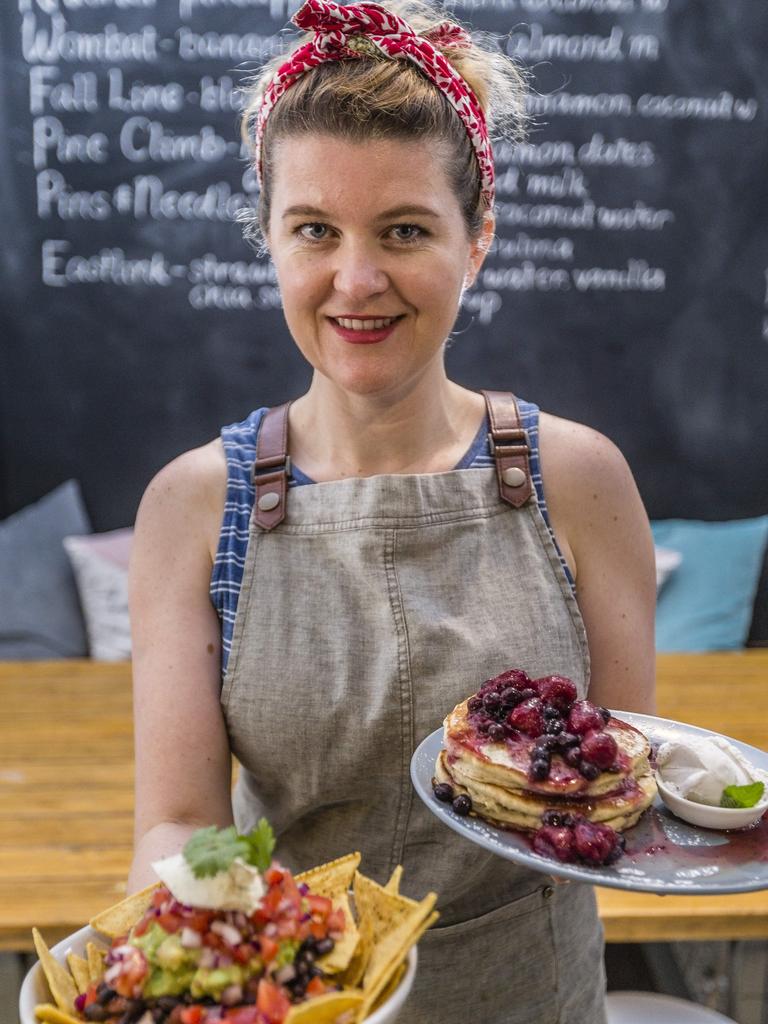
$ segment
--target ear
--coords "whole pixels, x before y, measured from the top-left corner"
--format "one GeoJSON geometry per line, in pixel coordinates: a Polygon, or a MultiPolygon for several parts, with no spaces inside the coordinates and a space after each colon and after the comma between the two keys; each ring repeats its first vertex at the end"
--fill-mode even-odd
{"type": "Polygon", "coordinates": [[[473,285],[491,246],[495,232],[495,217],[492,211],[486,211],[483,218],[483,223],[479,238],[472,243],[463,287],[468,288],[473,285]]]}

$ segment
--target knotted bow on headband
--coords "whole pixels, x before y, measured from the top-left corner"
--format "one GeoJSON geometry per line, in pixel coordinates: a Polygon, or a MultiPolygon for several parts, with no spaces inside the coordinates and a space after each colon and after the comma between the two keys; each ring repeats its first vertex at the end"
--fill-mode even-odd
{"type": "Polygon", "coordinates": [[[314,37],[298,49],[278,69],[263,95],[256,122],[257,173],[260,185],[262,178],[262,143],[266,121],[277,100],[307,71],[324,62],[380,54],[393,59],[410,59],[447,98],[463,122],[473,145],[481,176],[481,193],[484,204],[490,210],[494,197],[494,174],[492,154],[485,116],[474,92],[433,43],[456,48],[468,48],[471,39],[461,26],[444,21],[423,35],[417,35],[407,22],[379,4],[371,2],[341,5],[329,0],[307,0],[291,20],[294,24],[305,30],[314,29],[314,37]]]}

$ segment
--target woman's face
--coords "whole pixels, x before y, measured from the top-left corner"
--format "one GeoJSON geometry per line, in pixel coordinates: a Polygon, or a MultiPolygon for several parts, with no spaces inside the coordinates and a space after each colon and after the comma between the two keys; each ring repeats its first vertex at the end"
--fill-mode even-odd
{"type": "MultiPolygon", "coordinates": [[[[272,201],[267,243],[276,268],[287,324],[299,348],[313,367],[343,390],[359,395],[395,396],[411,389],[425,374],[442,371],[442,347],[455,322],[463,285],[471,285],[483,260],[484,246],[468,240],[458,202],[450,188],[436,145],[384,139],[355,144],[327,135],[305,136],[280,140],[275,154],[272,201]]],[[[487,247],[494,224],[489,217],[484,238],[487,247]]]]}

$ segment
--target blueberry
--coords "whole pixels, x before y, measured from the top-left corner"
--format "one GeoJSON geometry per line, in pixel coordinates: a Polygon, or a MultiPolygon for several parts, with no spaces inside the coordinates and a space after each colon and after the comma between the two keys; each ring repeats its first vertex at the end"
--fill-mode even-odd
{"type": "Polygon", "coordinates": [[[531,688],[527,688],[521,691],[521,700],[532,699],[530,698],[538,697],[538,693],[535,689],[531,688]]]}
{"type": "Polygon", "coordinates": [[[561,716],[560,711],[552,705],[546,705],[543,709],[543,715],[545,719],[559,719],[561,716]]]}
{"type": "Polygon", "coordinates": [[[448,803],[452,801],[454,797],[453,789],[449,783],[438,783],[433,786],[433,794],[437,800],[448,803]]]}
{"type": "Polygon", "coordinates": [[[599,767],[589,762],[582,760],[579,764],[579,770],[583,777],[589,781],[596,779],[600,773],[599,767]]]}
{"type": "Polygon", "coordinates": [[[475,713],[481,710],[483,706],[483,699],[476,695],[469,699],[468,704],[468,709],[470,713],[475,713]]]}
{"type": "Polygon", "coordinates": [[[581,755],[581,751],[579,746],[573,746],[566,749],[562,756],[565,761],[569,766],[579,768],[582,762],[581,755]]]}
{"type": "Polygon", "coordinates": [[[537,737],[531,752],[532,758],[539,756],[549,757],[557,745],[557,740],[555,736],[543,734],[537,737]]]}
{"type": "Polygon", "coordinates": [[[490,692],[483,699],[483,706],[486,712],[490,714],[496,713],[501,707],[501,698],[498,693],[490,692]]]}
{"type": "Polygon", "coordinates": [[[547,778],[549,774],[550,766],[549,760],[538,759],[531,761],[530,774],[534,780],[541,781],[547,778]]]}
{"type": "Polygon", "coordinates": [[[491,740],[498,742],[504,741],[506,737],[506,731],[503,725],[495,723],[488,729],[488,735],[491,740]]]}
{"type": "Polygon", "coordinates": [[[507,709],[511,709],[521,702],[523,698],[520,691],[512,687],[506,687],[501,693],[501,699],[504,705],[507,709]]]}
{"type": "Polygon", "coordinates": [[[565,748],[577,745],[580,741],[580,737],[573,733],[566,731],[558,733],[557,740],[558,747],[565,748]]]}
{"type": "Polygon", "coordinates": [[[611,711],[607,708],[601,705],[598,710],[603,718],[604,722],[607,724],[611,717],[611,711]]]}
{"type": "Polygon", "coordinates": [[[561,814],[561,825],[565,827],[573,827],[576,823],[577,817],[569,813],[561,814]]]}
{"type": "Polygon", "coordinates": [[[492,719],[488,718],[484,718],[478,722],[477,728],[480,733],[484,735],[487,735],[492,725],[495,724],[492,719]]]}
{"type": "Polygon", "coordinates": [[[562,815],[560,813],[553,810],[547,810],[542,815],[541,819],[544,826],[553,826],[555,827],[563,825],[562,815]]]}
{"type": "Polygon", "coordinates": [[[465,816],[468,815],[472,807],[472,802],[469,796],[462,794],[453,799],[452,807],[455,813],[461,816],[465,816]]]}
{"type": "Polygon", "coordinates": [[[563,720],[559,718],[554,719],[550,718],[545,724],[544,728],[547,735],[557,735],[563,731],[565,727],[563,720]]]}

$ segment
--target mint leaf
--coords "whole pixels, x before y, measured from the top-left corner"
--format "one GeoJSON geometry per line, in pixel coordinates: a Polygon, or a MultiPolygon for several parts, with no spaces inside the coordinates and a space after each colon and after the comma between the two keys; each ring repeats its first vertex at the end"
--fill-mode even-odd
{"type": "Polygon", "coordinates": [[[261,818],[255,828],[246,836],[241,838],[248,844],[248,852],[245,856],[246,860],[257,868],[262,874],[269,868],[275,844],[275,837],[271,827],[265,818],[261,818]]]}
{"type": "Polygon", "coordinates": [[[234,825],[221,830],[214,826],[197,830],[191,837],[183,848],[183,854],[196,878],[210,877],[227,870],[236,857],[248,858],[249,847],[247,841],[238,835],[234,825]]]}
{"type": "Polygon", "coordinates": [[[750,808],[756,805],[761,799],[765,789],[765,785],[761,780],[750,784],[740,786],[732,785],[724,788],[720,802],[720,807],[737,808],[750,808]]]}

